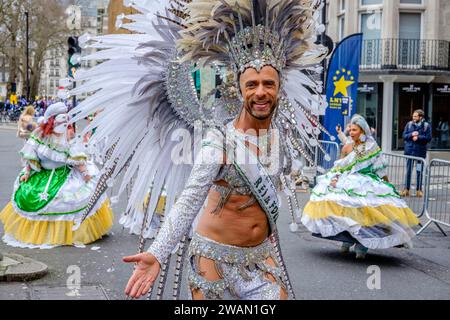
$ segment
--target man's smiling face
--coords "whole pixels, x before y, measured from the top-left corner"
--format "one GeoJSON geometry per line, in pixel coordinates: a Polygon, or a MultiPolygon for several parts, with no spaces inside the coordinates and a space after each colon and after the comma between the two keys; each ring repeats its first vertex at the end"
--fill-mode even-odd
{"type": "Polygon", "coordinates": [[[272,66],[266,66],[259,72],[252,68],[247,69],[240,77],[240,84],[242,95],[244,99],[244,108],[252,117],[258,120],[267,120],[273,115],[276,109],[278,100],[278,96],[280,85],[280,80],[278,72],[272,66]]]}

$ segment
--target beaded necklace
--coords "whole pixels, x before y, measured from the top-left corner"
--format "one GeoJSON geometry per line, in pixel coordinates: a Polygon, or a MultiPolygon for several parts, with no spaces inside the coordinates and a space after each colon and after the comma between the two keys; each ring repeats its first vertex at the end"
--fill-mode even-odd
{"type": "Polygon", "coordinates": [[[358,145],[355,143],[353,146],[353,151],[355,152],[357,160],[358,159],[360,159],[364,157],[366,153],[366,142],[364,142],[358,145]]]}

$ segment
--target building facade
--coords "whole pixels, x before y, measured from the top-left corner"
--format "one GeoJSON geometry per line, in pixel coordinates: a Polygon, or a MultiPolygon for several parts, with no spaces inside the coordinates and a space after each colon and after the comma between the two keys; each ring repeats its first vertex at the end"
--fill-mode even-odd
{"type": "Polygon", "coordinates": [[[356,111],[366,117],[369,123],[377,131],[377,138],[385,151],[402,150],[404,146],[402,135],[405,126],[415,109],[423,109],[427,115],[427,121],[433,125],[433,136],[432,149],[450,151],[450,142],[437,129],[439,125],[446,122],[450,123],[450,0],[327,0],[327,29],[330,36],[335,42],[339,42],[349,35],[361,32],[364,36],[356,111]]]}
{"type": "Polygon", "coordinates": [[[39,91],[42,96],[47,97],[56,97],[59,85],[59,80],[66,77],[67,69],[67,55],[65,50],[61,49],[53,49],[47,52],[43,70],[41,74],[40,89],[39,91]]]}
{"type": "Polygon", "coordinates": [[[136,11],[129,7],[126,7],[123,0],[110,0],[109,3],[108,10],[107,15],[108,13],[108,34],[128,34],[132,32],[121,28],[122,23],[127,21],[120,17],[136,13],[136,11]]]}
{"type": "Polygon", "coordinates": [[[109,0],[98,0],[97,3],[97,34],[108,34],[108,29],[109,25],[108,24],[109,18],[108,14],[109,0]]]}
{"type": "Polygon", "coordinates": [[[4,56],[0,54],[0,101],[5,101],[7,97],[7,88],[9,81],[9,68],[8,61],[7,57],[4,56]]]}

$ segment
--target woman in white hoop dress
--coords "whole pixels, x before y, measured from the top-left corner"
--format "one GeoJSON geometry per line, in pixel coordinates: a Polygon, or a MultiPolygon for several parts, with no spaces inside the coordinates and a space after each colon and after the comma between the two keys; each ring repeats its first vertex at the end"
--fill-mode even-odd
{"type": "Polygon", "coordinates": [[[49,107],[45,114],[45,119],[39,128],[33,132],[20,153],[25,165],[15,182],[11,201],[0,213],[0,220],[4,225],[5,234],[3,240],[9,245],[17,247],[46,249],[66,245],[83,245],[91,243],[99,239],[109,231],[113,223],[113,214],[106,196],[101,199],[78,230],[74,231],[72,229],[77,220],[81,218],[95,189],[99,174],[97,167],[89,160],[82,143],[76,139],[71,139],[71,135],[67,107],[62,103],[57,103],[49,107]]]}
{"type": "Polygon", "coordinates": [[[342,159],[336,162],[332,170],[328,173],[318,178],[318,185],[313,189],[310,201],[305,207],[302,222],[315,236],[343,242],[342,253],[348,253],[354,244],[357,258],[364,258],[369,249],[384,249],[402,246],[412,246],[411,240],[416,234],[411,228],[418,225],[419,221],[403,200],[393,185],[388,182],[387,173],[387,164],[378,145],[372,136],[370,128],[362,116],[357,115],[352,118],[350,135],[353,142],[344,147],[342,159]]]}

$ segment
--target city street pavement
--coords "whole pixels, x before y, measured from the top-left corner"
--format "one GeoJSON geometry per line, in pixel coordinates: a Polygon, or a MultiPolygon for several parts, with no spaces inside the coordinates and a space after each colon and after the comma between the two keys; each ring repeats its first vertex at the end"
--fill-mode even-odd
{"type": "MultiPolygon", "coordinates": [[[[371,252],[365,261],[356,261],[354,256],[342,256],[339,252],[339,244],[314,238],[302,226],[296,234],[289,231],[289,214],[281,215],[279,227],[284,256],[296,294],[298,299],[343,299],[348,300],[371,299],[450,299],[450,238],[445,237],[432,226],[414,241],[415,248],[410,250],[394,249],[371,252]],[[371,266],[380,267],[380,289],[370,290],[367,284],[370,276],[371,266]]],[[[85,248],[65,247],[48,250],[32,250],[12,248],[0,242],[0,253],[17,254],[43,262],[50,268],[47,276],[37,281],[26,283],[0,283],[0,299],[33,299],[37,300],[52,299],[124,299],[123,290],[132,271],[133,266],[121,262],[121,257],[137,252],[138,238],[125,232],[117,222],[125,204],[123,196],[118,204],[113,207],[116,215],[116,222],[109,236],[85,248]],[[81,290],[73,292],[73,276],[78,270],[81,274],[81,290]]],[[[10,199],[13,182],[20,169],[19,152],[22,143],[13,129],[0,127],[0,207],[5,206],[10,199]]],[[[305,205],[308,194],[299,194],[300,205],[305,205]]],[[[171,287],[166,292],[165,298],[171,298],[171,287]]],[[[187,297],[185,288],[181,297],[187,297]]],[[[3,229],[0,225],[0,235],[3,235],[3,229]]]]}

